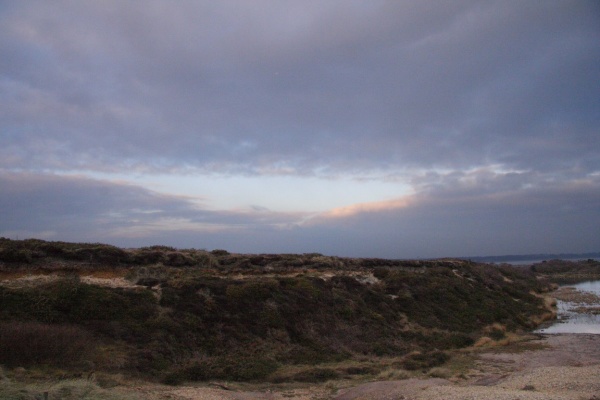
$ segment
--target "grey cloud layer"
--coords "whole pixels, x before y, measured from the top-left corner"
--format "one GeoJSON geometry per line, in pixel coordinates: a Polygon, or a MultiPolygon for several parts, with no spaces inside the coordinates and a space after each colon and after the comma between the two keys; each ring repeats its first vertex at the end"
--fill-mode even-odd
{"type": "Polygon", "coordinates": [[[535,253],[539,249],[567,251],[583,252],[600,247],[600,176],[587,180],[559,183],[548,183],[534,187],[528,184],[529,178],[513,174],[495,174],[488,172],[475,172],[444,180],[444,184],[428,183],[426,188],[403,203],[390,202],[388,206],[366,208],[350,214],[328,215],[317,218],[310,223],[309,230],[317,232],[325,228],[324,236],[331,235],[341,239],[331,251],[345,253],[351,248],[355,255],[374,254],[385,254],[389,257],[416,257],[426,255],[430,257],[494,254],[520,254],[535,253]]]}
{"type": "Polygon", "coordinates": [[[0,235],[108,242],[123,245],[167,244],[251,252],[321,252],[329,254],[398,257],[495,254],[527,252],[596,251],[600,248],[600,4],[596,1],[399,1],[317,0],[127,1],[93,1],[0,1],[0,235]],[[397,180],[413,190],[412,196],[317,215],[277,213],[259,209],[239,211],[209,209],[195,199],[157,193],[135,185],[91,179],[83,175],[96,172],[179,173],[280,174],[397,180]]]}
{"type": "Polygon", "coordinates": [[[295,223],[302,216],[297,214],[285,214],[262,211],[237,211],[209,210],[187,198],[156,193],[134,185],[91,179],[79,176],[70,177],[21,173],[0,173],[0,186],[2,190],[0,197],[0,235],[28,237],[42,237],[67,240],[108,241],[122,244],[131,243],[146,243],[148,239],[158,235],[165,242],[174,243],[170,237],[175,232],[179,235],[192,234],[192,241],[194,235],[210,235],[222,231],[243,233],[249,230],[258,231],[262,229],[280,229],[295,223]]]}
{"type": "Polygon", "coordinates": [[[254,173],[275,173],[282,170],[305,174],[323,171],[355,173],[367,170],[419,168],[457,169],[491,164],[551,173],[573,168],[583,173],[599,170],[600,124],[600,8],[595,1],[491,2],[281,1],[190,2],[7,2],[0,15],[0,100],[1,104],[0,165],[6,168],[114,169],[122,167],[153,170],[200,169],[254,173]]]}

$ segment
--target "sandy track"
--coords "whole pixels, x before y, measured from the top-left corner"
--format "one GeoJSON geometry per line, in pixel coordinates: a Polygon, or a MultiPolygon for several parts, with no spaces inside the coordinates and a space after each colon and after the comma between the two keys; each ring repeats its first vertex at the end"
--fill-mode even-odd
{"type": "Polygon", "coordinates": [[[409,381],[398,381],[393,384],[385,383],[392,390],[377,390],[377,383],[359,386],[348,390],[345,394],[334,398],[341,400],[356,400],[369,398],[419,400],[431,399],[460,400],[486,399],[495,400],[555,400],[577,400],[600,399],[600,335],[583,335],[566,334],[562,335],[549,335],[539,341],[548,347],[540,350],[531,350],[517,353],[505,352],[483,353],[479,358],[468,380],[457,383],[428,379],[417,384],[409,381]]]}

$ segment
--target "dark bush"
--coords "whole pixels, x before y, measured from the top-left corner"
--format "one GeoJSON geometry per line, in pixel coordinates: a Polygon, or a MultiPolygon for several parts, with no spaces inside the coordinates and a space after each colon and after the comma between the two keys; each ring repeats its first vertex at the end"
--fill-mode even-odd
{"type": "Polygon", "coordinates": [[[175,252],[178,250],[177,249],[171,246],[161,245],[153,245],[151,246],[143,247],[138,250],[156,252],[175,252]]]}
{"type": "Polygon", "coordinates": [[[441,365],[447,362],[450,357],[446,353],[439,351],[431,351],[433,352],[421,353],[415,353],[410,355],[403,360],[400,365],[407,370],[417,370],[421,369],[425,370],[433,367],[441,365]]]}
{"type": "Polygon", "coordinates": [[[131,258],[131,262],[138,265],[145,265],[163,263],[167,260],[165,253],[163,251],[147,249],[148,250],[141,250],[134,253],[131,258]]]}
{"type": "Polygon", "coordinates": [[[127,263],[129,260],[129,253],[117,247],[106,245],[99,245],[97,246],[80,248],[76,249],[69,253],[70,258],[82,261],[86,261],[91,263],[114,264],[127,263]]]}
{"type": "Polygon", "coordinates": [[[15,263],[31,263],[33,259],[31,250],[8,247],[6,248],[0,248],[0,261],[15,263]]]}
{"type": "Polygon", "coordinates": [[[147,336],[144,326],[150,318],[154,317],[158,311],[156,299],[149,290],[137,291],[131,291],[83,284],[75,280],[66,279],[43,286],[19,290],[0,287],[0,319],[36,320],[40,322],[53,323],[70,323],[82,325],[95,331],[117,338],[142,339],[147,336]]]}
{"type": "Polygon", "coordinates": [[[361,367],[358,366],[354,367],[349,367],[345,368],[343,372],[349,375],[365,375],[374,374],[378,372],[380,372],[376,369],[371,367],[361,367]]]}
{"type": "Polygon", "coordinates": [[[164,261],[165,265],[174,266],[174,267],[191,266],[197,263],[194,259],[183,253],[179,252],[167,252],[165,256],[165,260],[164,261]]]}
{"type": "Polygon", "coordinates": [[[390,270],[388,268],[384,268],[378,267],[380,268],[376,268],[373,270],[373,274],[376,278],[380,279],[384,279],[390,274],[390,270]]]}
{"type": "Polygon", "coordinates": [[[325,382],[325,381],[338,378],[341,375],[336,371],[329,368],[313,368],[298,373],[292,376],[292,380],[299,382],[311,382],[309,383],[325,382]]]}
{"type": "Polygon", "coordinates": [[[151,278],[147,277],[148,278],[140,278],[136,283],[136,285],[139,285],[148,287],[152,287],[157,285],[161,283],[162,281],[159,279],[155,278],[151,278]]]}
{"type": "MultiPolygon", "coordinates": [[[[236,381],[251,381],[264,379],[272,373],[277,370],[277,363],[273,360],[256,355],[247,355],[241,354],[237,356],[232,355],[228,356],[208,358],[198,362],[179,373],[184,380],[195,381],[204,381],[212,379],[222,379],[236,381]]],[[[171,377],[172,380],[176,377],[171,377]]]]}
{"type": "Polygon", "coordinates": [[[505,338],[506,336],[505,332],[503,330],[499,329],[493,329],[489,332],[488,336],[494,340],[500,340],[505,338]]]}
{"type": "Polygon", "coordinates": [[[36,322],[2,321],[0,325],[0,363],[13,367],[20,366],[24,367],[36,365],[47,364],[58,366],[71,366],[85,359],[90,355],[94,345],[94,340],[91,334],[77,326],[60,324],[56,325],[36,322]]]}
{"type": "Polygon", "coordinates": [[[175,386],[179,385],[185,382],[186,380],[186,376],[185,371],[179,370],[177,371],[166,374],[163,378],[161,382],[166,385],[175,386]]]}

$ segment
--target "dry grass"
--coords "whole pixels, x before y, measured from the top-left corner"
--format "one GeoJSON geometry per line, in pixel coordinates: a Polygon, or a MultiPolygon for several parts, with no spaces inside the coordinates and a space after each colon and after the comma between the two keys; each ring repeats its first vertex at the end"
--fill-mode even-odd
{"type": "Polygon", "coordinates": [[[6,382],[2,381],[0,388],[0,398],[14,400],[33,400],[42,399],[45,392],[48,393],[48,399],[75,400],[146,400],[148,397],[136,394],[135,392],[116,389],[103,389],[94,382],[86,379],[52,381],[20,382],[12,380],[6,382]]]}

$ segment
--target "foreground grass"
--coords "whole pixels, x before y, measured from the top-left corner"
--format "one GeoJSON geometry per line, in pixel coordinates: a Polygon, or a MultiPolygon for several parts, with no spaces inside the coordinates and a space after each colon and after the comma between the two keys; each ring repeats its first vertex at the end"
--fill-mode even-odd
{"type": "MultiPolygon", "coordinates": [[[[455,382],[465,381],[478,371],[477,359],[484,353],[519,353],[545,349],[536,335],[510,335],[506,338],[480,347],[471,347],[449,351],[447,361],[440,365],[422,369],[405,369],[407,357],[363,357],[353,360],[322,364],[317,367],[310,365],[284,366],[267,382],[236,382],[220,380],[212,380],[200,386],[212,389],[222,389],[235,392],[259,392],[272,391],[282,393],[294,393],[300,390],[311,392],[318,388],[319,393],[334,396],[340,389],[356,386],[366,382],[429,377],[448,379],[455,382]],[[301,379],[289,379],[294,376],[301,379]]],[[[10,370],[0,370],[0,398],[26,400],[42,399],[44,392],[48,393],[49,400],[66,399],[113,400],[111,399],[152,400],[171,398],[176,394],[173,387],[131,379],[120,374],[96,373],[83,377],[70,376],[67,371],[34,368],[28,369],[18,368],[10,370]]],[[[194,388],[199,385],[189,382],[194,388]]]]}
{"type": "Polygon", "coordinates": [[[130,391],[117,388],[106,389],[99,386],[96,382],[85,379],[76,379],[54,380],[43,379],[23,381],[4,376],[0,384],[0,398],[7,400],[40,400],[45,398],[44,395],[46,392],[49,400],[59,399],[64,400],[145,400],[148,398],[136,394],[130,391]]]}

